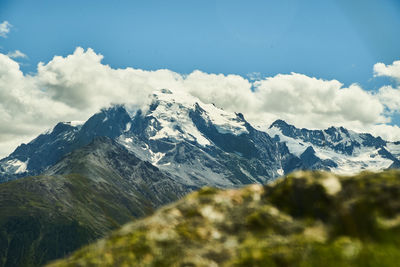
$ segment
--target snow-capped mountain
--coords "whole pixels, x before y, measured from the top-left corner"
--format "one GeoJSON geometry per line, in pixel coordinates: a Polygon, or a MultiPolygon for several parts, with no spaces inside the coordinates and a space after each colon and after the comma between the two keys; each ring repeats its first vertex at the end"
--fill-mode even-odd
{"type": "Polygon", "coordinates": [[[375,137],[367,133],[359,133],[340,127],[333,127],[323,130],[317,130],[299,129],[281,120],[276,120],[269,128],[267,132],[271,137],[275,136],[287,145],[291,153],[298,157],[300,157],[307,167],[311,169],[325,169],[333,171],[337,173],[346,174],[355,173],[365,169],[372,170],[380,170],[388,168],[396,168],[400,167],[400,142],[388,142],[379,137],[375,137]]]}
{"type": "Polygon", "coordinates": [[[224,187],[252,183],[263,183],[293,169],[292,164],[294,157],[289,153],[285,144],[274,141],[268,134],[255,130],[244,118],[241,114],[229,113],[210,104],[201,103],[198,99],[180,92],[174,92],[164,89],[153,94],[151,103],[147,111],[138,111],[133,119],[129,130],[119,137],[118,141],[141,158],[149,161],[161,169],[177,175],[189,185],[198,186],[211,185],[224,187]]]}
{"type": "Polygon", "coordinates": [[[23,176],[40,174],[58,162],[67,154],[90,143],[97,136],[109,137],[126,148],[130,152],[142,160],[147,161],[172,177],[179,183],[195,188],[207,185],[222,187],[234,187],[244,184],[266,182],[296,169],[324,169],[342,173],[356,172],[365,169],[376,170],[400,166],[400,144],[388,142],[368,134],[359,134],[345,129],[332,127],[324,131],[316,130],[299,129],[280,120],[273,123],[267,131],[256,130],[240,113],[227,112],[213,105],[203,103],[197,98],[183,92],[163,89],[154,92],[150,97],[150,103],[141,110],[130,111],[120,104],[103,110],[82,123],[71,122],[57,124],[54,128],[40,135],[29,143],[20,145],[14,152],[0,161],[0,182],[18,178],[23,176]]]}
{"type": "Polygon", "coordinates": [[[241,114],[230,113],[218,108],[211,104],[204,104],[196,98],[181,92],[174,92],[165,89],[154,92],[151,96],[151,102],[145,109],[136,111],[131,117],[123,106],[113,106],[94,115],[87,121],[81,125],[66,123],[60,123],[51,130],[44,133],[29,143],[19,146],[12,154],[0,161],[3,181],[18,177],[41,173],[57,162],[68,153],[89,143],[97,136],[105,136],[114,139],[140,158],[149,162],[160,169],[172,175],[189,186],[199,187],[206,185],[225,187],[257,182],[263,183],[301,166],[300,160],[289,153],[288,149],[285,144],[274,140],[266,133],[254,129],[244,118],[241,114]]]}

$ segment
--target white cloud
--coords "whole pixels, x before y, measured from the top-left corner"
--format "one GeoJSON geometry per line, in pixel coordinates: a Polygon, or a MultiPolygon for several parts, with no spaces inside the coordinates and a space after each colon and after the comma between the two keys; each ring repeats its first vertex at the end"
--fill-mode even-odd
{"type": "Polygon", "coordinates": [[[181,88],[188,91],[188,92],[197,97],[206,103],[212,103],[227,110],[245,113],[253,108],[251,106],[255,100],[254,95],[251,90],[251,83],[246,79],[238,75],[209,74],[196,70],[184,78],[182,82],[181,88]]]}
{"type": "Polygon", "coordinates": [[[11,58],[27,58],[27,55],[18,50],[14,50],[16,51],[10,52],[6,55],[11,58]]]}
{"type": "Polygon", "coordinates": [[[42,89],[53,99],[64,103],[72,108],[94,111],[111,103],[125,103],[137,105],[142,105],[150,92],[157,88],[172,87],[176,86],[176,80],[182,79],[180,75],[168,70],[146,71],[131,68],[121,69],[113,69],[107,65],[101,63],[103,56],[95,53],[91,48],[85,51],[81,48],[77,48],[73,54],[66,57],[55,56],[48,64],[39,63],[38,68],[38,73],[35,78],[42,89]]]}
{"type": "Polygon", "coordinates": [[[339,125],[359,129],[366,125],[374,123],[381,123],[387,120],[382,114],[384,107],[376,97],[363,90],[357,85],[354,84],[346,88],[339,82],[335,80],[328,81],[309,77],[305,75],[294,73],[289,74],[281,74],[255,82],[255,95],[258,102],[254,109],[254,115],[261,117],[256,113],[261,111],[274,118],[280,118],[288,121],[300,127],[317,128],[321,128],[328,127],[332,125],[339,125]]]}
{"type": "Polygon", "coordinates": [[[375,136],[379,136],[385,140],[390,141],[399,141],[400,139],[400,127],[399,127],[395,125],[381,124],[378,124],[374,125],[369,125],[362,131],[367,132],[374,134],[375,136]]]}
{"type": "MultiPolygon", "coordinates": [[[[64,104],[53,100],[47,96],[45,92],[42,92],[36,84],[36,77],[24,76],[20,70],[18,63],[14,61],[4,54],[0,54],[0,113],[2,114],[0,117],[0,147],[4,149],[4,144],[14,144],[18,141],[27,141],[42,131],[46,128],[60,120],[66,120],[70,116],[75,116],[78,112],[70,108],[64,104]]],[[[11,146],[7,150],[0,150],[0,156],[3,156],[11,151],[11,146]]]]}
{"type": "Polygon", "coordinates": [[[8,21],[3,21],[5,22],[0,23],[0,37],[7,38],[7,34],[9,33],[12,26],[8,21]]]}
{"type": "Polygon", "coordinates": [[[382,89],[380,93],[375,95],[367,92],[357,85],[345,87],[338,81],[334,80],[327,81],[296,73],[281,74],[252,82],[238,75],[209,74],[196,70],[186,76],[166,69],[153,71],[129,68],[115,69],[101,63],[103,56],[90,49],[77,48],[74,53],[65,57],[55,56],[50,62],[38,64],[38,73],[32,76],[25,75],[20,71],[18,63],[6,55],[0,54],[0,139],[0,156],[4,156],[12,151],[16,143],[26,142],[39,133],[59,121],[84,120],[99,109],[112,103],[125,103],[132,106],[140,107],[147,103],[149,94],[155,89],[166,88],[186,91],[207,103],[213,103],[227,110],[243,113],[250,122],[266,127],[276,119],[283,119],[300,127],[317,128],[324,128],[332,125],[343,126],[360,131],[368,131],[381,134],[387,138],[400,140],[400,128],[384,124],[390,120],[390,115],[385,111],[384,106],[390,109],[397,108],[398,102],[390,103],[385,100],[390,92],[382,89]],[[384,133],[390,130],[390,134],[384,133]]]}
{"type": "Polygon", "coordinates": [[[281,74],[258,81],[251,82],[238,75],[209,74],[199,71],[195,71],[184,78],[182,87],[206,103],[213,103],[227,110],[243,113],[250,122],[263,127],[269,126],[275,119],[283,119],[299,127],[318,128],[325,128],[333,125],[343,126],[362,131],[367,125],[387,122],[388,118],[383,115],[384,107],[377,97],[363,90],[357,85],[352,85],[348,88],[342,87],[341,83],[335,80],[329,81],[313,78],[298,73],[281,74]]]}
{"type": "Polygon", "coordinates": [[[395,61],[390,65],[386,65],[383,63],[379,63],[375,64],[373,68],[374,70],[374,76],[385,76],[393,78],[400,82],[400,59],[399,61],[395,61]]]}
{"type": "Polygon", "coordinates": [[[383,86],[383,87],[379,89],[379,91],[378,96],[380,100],[388,109],[389,113],[400,112],[400,89],[398,88],[396,89],[390,86],[383,86]]]}

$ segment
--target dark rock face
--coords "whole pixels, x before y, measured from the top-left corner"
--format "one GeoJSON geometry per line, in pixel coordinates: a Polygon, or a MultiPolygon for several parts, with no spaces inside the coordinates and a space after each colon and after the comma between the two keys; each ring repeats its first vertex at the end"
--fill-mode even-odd
{"type": "Polygon", "coordinates": [[[71,151],[71,147],[75,140],[75,136],[79,129],[66,123],[59,123],[53,128],[52,132],[46,134],[42,134],[28,144],[22,144],[11,154],[6,158],[1,161],[4,162],[10,159],[17,159],[23,162],[28,161],[27,168],[29,173],[36,174],[48,166],[52,165],[58,161],[63,155],[71,151]]]}
{"type": "MultiPolygon", "coordinates": [[[[69,154],[58,163],[50,168],[44,173],[47,175],[65,175],[78,173],[87,177],[97,182],[104,181],[113,185],[117,188],[123,188],[122,191],[127,191],[131,194],[146,200],[152,208],[168,203],[181,197],[194,189],[178,182],[167,173],[163,172],[153,165],[146,161],[141,160],[121,145],[107,137],[95,137],[91,144],[84,147],[69,154]]],[[[145,214],[144,210],[141,214],[135,214],[138,216],[145,214]]]]}
{"type": "Polygon", "coordinates": [[[338,166],[335,162],[329,159],[322,160],[318,157],[315,154],[315,150],[310,146],[301,154],[300,158],[303,164],[304,169],[309,170],[329,170],[329,168],[334,168],[338,166]]]}
{"type": "MultiPolygon", "coordinates": [[[[210,121],[206,121],[202,115],[206,112],[204,111],[197,102],[194,109],[190,111],[189,115],[192,120],[197,128],[202,133],[217,146],[224,151],[230,153],[239,152],[244,158],[248,159],[260,156],[259,153],[260,151],[256,148],[256,144],[251,139],[250,135],[248,134],[235,135],[226,133],[220,133],[214,125],[210,121]]],[[[246,127],[247,130],[254,131],[254,130],[251,126],[247,124],[246,127]]],[[[244,123],[246,123],[242,116],[238,120],[244,123]]],[[[268,142],[266,149],[268,149],[272,142],[268,142]]],[[[270,138],[266,135],[265,141],[270,138]]]]}
{"type": "Polygon", "coordinates": [[[118,105],[108,109],[104,109],[90,118],[83,124],[77,136],[77,138],[81,144],[86,144],[92,141],[94,137],[99,136],[103,136],[108,137],[113,139],[119,136],[126,130],[127,125],[131,120],[129,115],[123,106],[118,105]]]}

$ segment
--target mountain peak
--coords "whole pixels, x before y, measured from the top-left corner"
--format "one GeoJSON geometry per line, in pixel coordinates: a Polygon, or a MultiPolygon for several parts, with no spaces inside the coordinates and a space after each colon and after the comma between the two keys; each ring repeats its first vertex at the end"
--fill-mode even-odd
{"type": "Polygon", "coordinates": [[[129,115],[124,105],[120,104],[116,104],[112,105],[110,107],[102,108],[98,114],[102,114],[107,118],[114,119],[118,117],[122,116],[126,117],[126,115],[130,116],[129,115]]]}
{"type": "Polygon", "coordinates": [[[150,131],[148,131],[152,140],[161,139],[187,140],[194,141],[204,146],[212,143],[201,133],[190,115],[194,112],[198,113],[207,123],[215,126],[220,133],[227,134],[240,135],[244,133],[248,133],[245,123],[244,117],[233,112],[229,112],[217,107],[213,104],[208,104],[204,103],[199,99],[182,90],[175,90],[163,89],[154,91],[152,95],[152,101],[146,114],[143,114],[144,117],[150,118],[150,131]]]}
{"type": "Polygon", "coordinates": [[[72,129],[76,126],[71,125],[71,123],[65,122],[58,122],[51,131],[49,131],[46,133],[44,134],[49,134],[56,135],[61,134],[59,133],[64,132],[72,129]]]}
{"type": "MultiPolygon", "coordinates": [[[[80,132],[80,136],[85,136],[90,139],[94,136],[107,136],[111,138],[117,137],[127,130],[128,127],[131,120],[130,116],[123,105],[114,105],[114,106],[104,109],[97,113],[91,117],[83,124],[80,132]]],[[[86,143],[90,142],[92,140],[87,140],[86,143]]]]}
{"type": "Polygon", "coordinates": [[[282,127],[293,126],[287,123],[283,120],[282,119],[278,119],[276,120],[271,124],[269,128],[276,127],[280,128],[282,127]]]}

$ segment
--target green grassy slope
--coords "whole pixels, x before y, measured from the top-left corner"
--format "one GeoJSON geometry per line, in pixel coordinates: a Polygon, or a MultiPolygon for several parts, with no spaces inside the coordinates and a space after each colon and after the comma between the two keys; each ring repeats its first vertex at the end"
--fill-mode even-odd
{"type": "Polygon", "coordinates": [[[173,201],[185,194],[190,190],[178,185],[169,177],[150,164],[140,160],[107,138],[99,138],[89,145],[70,154],[51,169],[47,175],[19,179],[11,182],[0,184],[0,266],[41,266],[50,260],[60,258],[98,238],[103,237],[110,231],[136,218],[152,213],[157,207],[173,201]]]}
{"type": "Polygon", "coordinates": [[[49,264],[54,267],[69,266],[398,266],[400,259],[400,171],[388,171],[376,174],[364,173],[350,177],[338,177],[330,173],[312,172],[301,172],[295,173],[266,186],[255,185],[239,190],[220,190],[205,188],[173,204],[161,209],[149,217],[126,225],[108,237],[78,251],[68,258],[49,264]]]}
{"type": "Polygon", "coordinates": [[[142,199],[141,205],[129,199],[127,195],[121,194],[118,188],[108,186],[104,187],[91,183],[89,179],[83,176],[71,174],[64,176],[45,176],[24,178],[13,182],[2,184],[0,190],[0,266],[35,266],[47,262],[47,260],[61,257],[87,243],[105,235],[109,231],[134,218],[145,214],[142,208],[151,210],[150,204],[142,199]]]}

